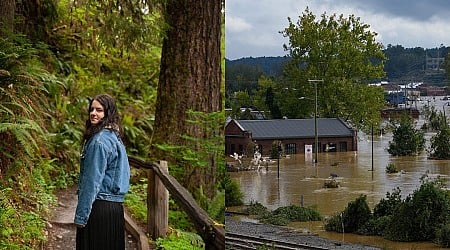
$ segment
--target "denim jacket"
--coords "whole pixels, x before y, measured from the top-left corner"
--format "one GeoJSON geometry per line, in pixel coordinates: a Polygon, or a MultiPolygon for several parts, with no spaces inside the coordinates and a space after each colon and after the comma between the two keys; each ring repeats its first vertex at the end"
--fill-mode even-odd
{"type": "Polygon", "coordinates": [[[89,141],[84,146],[81,154],[80,167],[80,172],[77,191],[78,197],[78,202],[75,214],[74,223],[78,225],[86,225],[95,199],[117,202],[123,202],[125,194],[127,193],[129,188],[130,170],[127,154],[123,143],[114,131],[109,129],[104,129],[91,137],[89,141]]]}

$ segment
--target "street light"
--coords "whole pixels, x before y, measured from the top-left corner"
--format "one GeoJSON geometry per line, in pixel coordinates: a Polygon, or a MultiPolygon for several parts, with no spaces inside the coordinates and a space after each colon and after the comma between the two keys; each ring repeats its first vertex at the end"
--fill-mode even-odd
{"type": "Polygon", "coordinates": [[[317,99],[317,82],[322,82],[323,84],[323,79],[318,80],[314,80],[310,79],[308,81],[309,83],[313,82],[314,83],[315,93],[315,103],[314,122],[315,140],[315,157],[314,162],[317,163],[318,161],[318,138],[317,119],[317,106],[318,108],[317,99]]]}
{"type": "Polygon", "coordinates": [[[446,125],[447,123],[445,111],[445,106],[450,106],[450,102],[447,102],[443,104],[443,111],[444,121],[446,125]]]}

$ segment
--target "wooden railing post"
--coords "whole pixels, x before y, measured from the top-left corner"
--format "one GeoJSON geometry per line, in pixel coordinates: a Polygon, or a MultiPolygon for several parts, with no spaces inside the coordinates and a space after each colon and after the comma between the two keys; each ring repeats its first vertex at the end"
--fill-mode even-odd
{"type": "MultiPolygon", "coordinates": [[[[169,199],[169,193],[164,184],[155,172],[154,170],[148,170],[147,205],[148,208],[147,213],[147,227],[149,233],[153,240],[155,240],[160,237],[165,237],[168,229],[168,221],[169,199]]],[[[161,171],[168,173],[168,165],[166,161],[160,161],[159,164],[161,168],[161,171]]]]}

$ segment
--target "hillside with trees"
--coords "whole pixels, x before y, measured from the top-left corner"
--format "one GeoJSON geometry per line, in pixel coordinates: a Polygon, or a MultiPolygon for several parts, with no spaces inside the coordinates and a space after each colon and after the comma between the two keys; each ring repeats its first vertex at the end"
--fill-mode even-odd
{"type": "MultiPolygon", "coordinates": [[[[448,77],[442,72],[432,68],[432,65],[428,65],[428,71],[426,59],[431,60],[437,58],[443,58],[447,57],[450,47],[446,47],[426,49],[420,47],[412,48],[405,48],[400,45],[388,45],[383,51],[387,59],[383,69],[386,73],[386,78],[379,80],[386,80],[397,83],[402,83],[411,81],[424,82],[439,86],[444,86],[448,85],[448,77]]],[[[232,60],[226,60],[226,76],[227,84],[234,81],[236,78],[235,72],[240,72],[240,74],[250,76],[251,80],[255,80],[253,72],[260,72],[261,75],[278,78],[282,76],[284,65],[291,60],[289,56],[281,56],[277,57],[248,57],[232,60]],[[251,68],[251,70],[246,70],[251,68]]],[[[445,70],[447,64],[443,63],[440,68],[445,70]]]]}

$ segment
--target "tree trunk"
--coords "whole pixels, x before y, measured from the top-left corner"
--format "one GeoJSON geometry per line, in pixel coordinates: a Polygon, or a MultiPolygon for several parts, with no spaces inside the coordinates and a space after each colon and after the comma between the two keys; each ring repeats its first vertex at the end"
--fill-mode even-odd
{"type": "MultiPolygon", "coordinates": [[[[188,135],[198,138],[204,138],[208,136],[201,128],[187,123],[187,111],[190,110],[208,113],[220,111],[222,103],[221,88],[221,49],[220,45],[221,33],[221,0],[169,0],[166,5],[165,18],[169,28],[163,42],[157,98],[153,144],[186,145],[181,136],[188,135]]],[[[215,157],[211,157],[209,166],[201,169],[188,166],[184,166],[184,175],[181,182],[190,192],[194,193],[201,184],[206,194],[211,197],[214,193],[215,180],[217,164],[215,157]]],[[[153,157],[171,161],[162,151],[153,150],[153,157]]]]}
{"type": "Polygon", "coordinates": [[[1,0],[0,3],[0,35],[2,36],[6,35],[3,33],[6,31],[8,32],[12,32],[14,28],[15,6],[16,6],[15,0],[1,0]]]}

